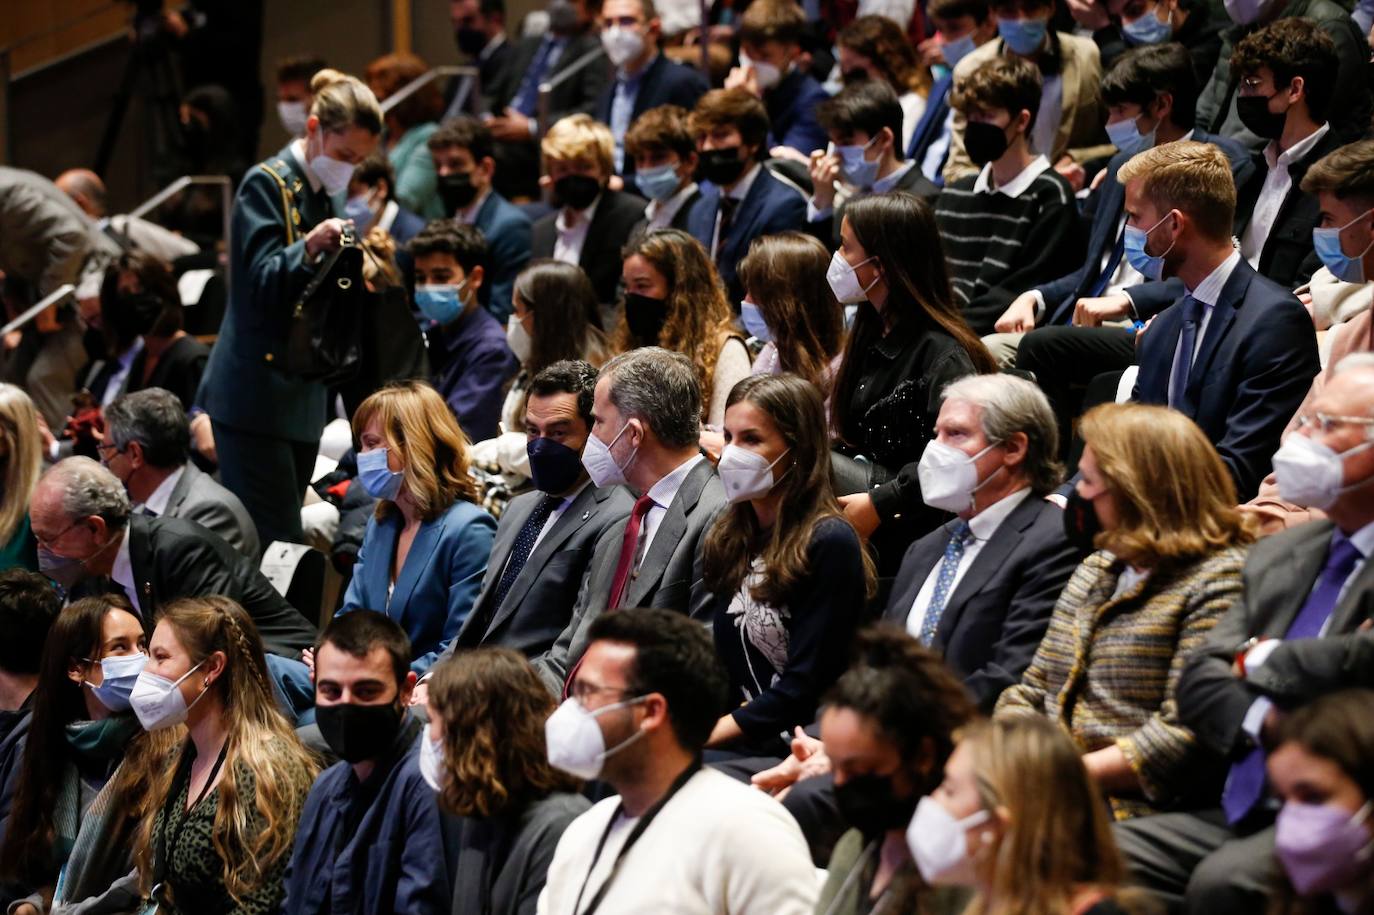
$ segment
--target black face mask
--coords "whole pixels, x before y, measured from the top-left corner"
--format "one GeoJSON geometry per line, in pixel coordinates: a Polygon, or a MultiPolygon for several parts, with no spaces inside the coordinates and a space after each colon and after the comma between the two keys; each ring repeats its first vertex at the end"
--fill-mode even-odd
{"type": "Polygon", "coordinates": [[[455,32],[455,38],[458,49],[463,53],[471,57],[477,57],[489,42],[485,33],[477,29],[459,27],[455,32]]]}
{"type": "Polygon", "coordinates": [[[343,703],[329,706],[322,705],[316,706],[317,722],[324,740],[335,754],[350,764],[380,757],[390,749],[400,728],[403,712],[396,704],[364,705],[343,703]]]}
{"type": "Polygon", "coordinates": [[[1286,112],[1275,114],[1267,107],[1274,96],[1270,96],[1238,96],[1237,101],[1237,112],[1243,125],[1258,136],[1271,140],[1278,139],[1282,134],[1286,119],[1286,112]]]}
{"type": "Polygon", "coordinates": [[[578,480],[583,470],[580,452],[552,439],[541,437],[528,442],[527,447],[532,481],[537,489],[549,494],[560,494],[569,490],[578,480]]]}
{"type": "Polygon", "coordinates": [[[631,332],[642,345],[657,345],[659,336],[667,317],[667,304],[665,299],[659,299],[635,293],[625,293],[625,312],[627,323],[631,332]]]}
{"type": "Polygon", "coordinates": [[[102,323],[109,332],[113,334],[119,346],[126,347],[138,337],[148,333],[162,312],[164,307],[162,300],[148,293],[137,293],[133,294],[118,295],[102,313],[102,323]]]}
{"type": "Polygon", "coordinates": [[[974,164],[981,167],[1001,157],[1006,151],[1009,145],[1004,128],[990,123],[969,121],[966,125],[965,142],[966,151],[974,164]]]}
{"type": "Polygon", "coordinates": [[[450,216],[469,206],[476,197],[477,190],[472,181],[471,173],[464,172],[445,175],[438,177],[438,190],[446,211],[450,216]]]}
{"type": "Polygon", "coordinates": [[[602,190],[601,182],[589,176],[573,174],[563,176],[554,182],[553,191],[555,206],[560,207],[566,206],[579,210],[585,209],[593,203],[602,190]]]}
{"type": "Polygon", "coordinates": [[[1080,496],[1075,487],[1068,495],[1063,518],[1064,531],[1068,540],[1075,548],[1084,553],[1092,552],[1095,548],[1094,537],[1101,532],[1102,528],[1095,509],[1091,501],[1080,496]]]}
{"type": "Polygon", "coordinates": [[[740,156],[741,148],[737,146],[719,149],[707,150],[700,153],[697,177],[721,187],[730,186],[740,178],[748,163],[740,156]]]}
{"type": "Polygon", "coordinates": [[[843,785],[835,785],[835,799],[842,819],[871,840],[888,831],[905,827],[912,820],[919,797],[897,798],[893,790],[892,777],[870,774],[848,778],[843,785]]]}

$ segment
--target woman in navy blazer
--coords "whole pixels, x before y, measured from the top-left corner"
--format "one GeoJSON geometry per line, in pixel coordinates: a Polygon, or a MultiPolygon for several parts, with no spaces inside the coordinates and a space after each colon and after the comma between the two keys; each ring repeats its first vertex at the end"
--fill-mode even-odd
{"type": "Polygon", "coordinates": [[[426,383],[411,381],[389,385],[364,400],[353,417],[353,431],[359,445],[357,476],[367,490],[379,500],[375,516],[369,522],[340,614],[361,608],[384,612],[406,630],[413,649],[412,671],[423,675],[460,629],[480,589],[496,530],[496,520],[477,506],[477,488],[470,474],[465,435],[441,396],[426,383]]]}

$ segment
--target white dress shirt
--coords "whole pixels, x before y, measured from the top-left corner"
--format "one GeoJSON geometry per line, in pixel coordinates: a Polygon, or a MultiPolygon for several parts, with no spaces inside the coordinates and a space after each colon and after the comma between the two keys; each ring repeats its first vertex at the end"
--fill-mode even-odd
{"type": "Polygon", "coordinates": [[[162,481],[142,504],[137,504],[133,506],[134,511],[143,511],[160,517],[165,514],[169,500],[173,491],[185,473],[185,465],[175,470],[162,481]]]}
{"type": "MultiPolygon", "coordinates": [[[[1240,263],[1241,255],[1239,251],[1234,251],[1189,294],[1202,305],[1200,321],[1195,337],[1191,359],[1195,360],[1204,339],[1216,304],[1225,285],[1234,270],[1240,263]]],[[[1182,334],[1176,345],[1170,371],[1169,397],[1170,403],[1176,398],[1173,389],[1174,373],[1182,353],[1181,346],[1182,334]]]]}
{"type": "Polygon", "coordinates": [[[1241,252],[1252,267],[1258,269],[1262,252],[1283,202],[1292,187],[1291,164],[1305,157],[1329,130],[1329,124],[1324,123],[1312,133],[1286,150],[1279,152],[1277,141],[1271,141],[1263,150],[1268,169],[1250,219],[1241,235],[1241,252]]]}
{"type": "Polygon", "coordinates": [[[651,200],[645,208],[645,217],[647,221],[646,231],[670,227],[673,220],[684,205],[699,188],[697,182],[691,182],[664,201],[651,200]]]}
{"type": "Polygon", "coordinates": [[[128,598],[136,611],[141,615],[142,611],[136,582],[132,569],[129,546],[129,531],[127,527],[122,533],[122,538],[111,569],[110,578],[124,588],[128,598]]]}
{"type": "MultiPolygon", "coordinates": [[[[1030,488],[1022,488],[975,514],[968,522],[972,537],[966,544],[947,594],[947,599],[955,593],[960,582],[983,547],[1017,506],[1032,494],[1030,488]]],[[[919,638],[930,603],[935,591],[943,560],[943,555],[934,565],[916,596],[908,615],[906,624],[908,632],[919,638]]]]}
{"type": "Polygon", "coordinates": [[[1001,193],[1012,198],[1017,198],[1028,189],[1033,181],[1041,174],[1051,168],[1049,160],[1043,155],[1038,155],[1020,172],[1012,180],[1001,186],[995,186],[992,168],[992,163],[986,163],[975,182],[973,191],[977,193],[1001,193]]]}
{"type": "Polygon", "coordinates": [[[649,489],[647,494],[654,503],[646,513],[641,526],[638,549],[634,564],[636,570],[649,549],[655,534],[669,506],[676,496],[686,477],[698,463],[706,459],[702,455],[696,454],[659,480],[649,489]]]}
{"type": "Polygon", "coordinates": [[[573,210],[566,207],[559,212],[555,222],[557,234],[553,255],[555,260],[579,266],[582,252],[590,226],[600,201],[600,194],[595,201],[584,210],[573,210]],[[570,225],[569,217],[570,213],[576,221],[570,225]]]}

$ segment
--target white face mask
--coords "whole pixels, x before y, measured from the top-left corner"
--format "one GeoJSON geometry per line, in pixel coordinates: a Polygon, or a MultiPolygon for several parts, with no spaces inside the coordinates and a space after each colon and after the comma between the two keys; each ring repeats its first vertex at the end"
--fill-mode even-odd
{"type": "Polygon", "coordinates": [[[621,67],[640,56],[644,49],[644,38],[636,29],[614,26],[601,32],[602,45],[608,57],[614,66],[621,67]]]}
{"type": "Polygon", "coordinates": [[[772,89],[781,81],[782,73],[781,69],[775,65],[765,62],[752,60],[741,50],[739,54],[740,67],[752,68],[759,89],[765,91],[772,89]]]}
{"type": "Polygon", "coordinates": [[[790,452],[790,448],[770,464],[763,456],[733,444],[726,444],[723,449],[717,467],[717,471],[726,493],[727,500],[732,504],[762,497],[768,494],[775,485],[772,469],[776,463],[790,452]]]}
{"type": "Polygon", "coordinates": [[[309,167],[320,181],[329,196],[334,197],[345,193],[351,180],[355,166],[326,155],[322,152],[308,160],[309,167]]]}
{"type": "Polygon", "coordinates": [[[627,485],[625,472],[637,456],[638,448],[633,451],[624,465],[620,465],[612,455],[611,449],[628,428],[628,420],[608,445],[604,443],[594,434],[589,435],[582,455],[582,462],[594,486],[599,488],[609,485],[627,485]]]}
{"type": "Polygon", "coordinates": [[[277,101],[279,118],[283,127],[290,136],[300,137],[305,135],[308,112],[306,102],[302,100],[296,101],[277,101]]]}
{"type": "Polygon", "coordinates": [[[510,349],[522,365],[528,363],[532,352],[532,339],[521,321],[515,315],[511,315],[508,320],[506,339],[510,349]]]}
{"type": "Polygon", "coordinates": [[[923,501],[932,508],[960,514],[972,507],[975,493],[991,480],[992,475],[980,483],[977,478],[976,460],[1001,443],[991,443],[972,457],[956,447],[932,439],[928,442],[917,467],[923,501]]]}
{"type": "Polygon", "coordinates": [[[932,886],[971,886],[975,884],[972,858],[967,845],[967,830],[990,820],[990,813],[982,809],[958,821],[940,803],[927,795],[919,801],[916,812],[906,832],[906,839],[913,858],[924,880],[932,886]]]}
{"type": "Polygon", "coordinates": [[[430,740],[427,728],[425,733],[422,737],[419,765],[422,777],[434,792],[442,792],[443,776],[444,748],[442,738],[438,740],[430,740]]]}
{"type": "Polygon", "coordinates": [[[1281,497],[1286,501],[1305,507],[1326,510],[1336,501],[1343,492],[1368,481],[1362,481],[1343,487],[1344,459],[1374,446],[1374,441],[1367,440],[1339,453],[1305,435],[1290,434],[1273,458],[1273,466],[1281,497]]]}
{"type": "Polygon", "coordinates": [[[840,304],[855,304],[866,300],[868,292],[878,282],[879,276],[875,276],[872,282],[866,287],[862,286],[856,272],[858,267],[866,264],[875,259],[870,257],[854,266],[850,265],[838,249],[832,257],[831,263],[827,270],[827,281],[840,304]]]}
{"type": "Polygon", "coordinates": [[[547,720],[545,726],[548,760],[551,765],[584,780],[596,779],[601,772],[605,759],[628,747],[644,735],[642,729],[610,750],[605,747],[604,736],[595,719],[604,713],[636,704],[644,700],[640,697],[602,707],[592,712],[585,709],[577,699],[568,697],[547,720]]]}
{"type": "Polygon", "coordinates": [[[144,730],[153,731],[178,725],[185,721],[190,708],[208,692],[208,687],[188,706],[178,686],[206,662],[202,661],[194,666],[174,682],[146,669],[140,673],[130,695],[130,703],[144,730]]]}

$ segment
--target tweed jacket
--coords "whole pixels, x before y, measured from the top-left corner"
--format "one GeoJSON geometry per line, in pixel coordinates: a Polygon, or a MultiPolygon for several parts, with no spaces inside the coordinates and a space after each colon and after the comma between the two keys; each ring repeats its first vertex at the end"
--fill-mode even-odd
{"type": "Polygon", "coordinates": [[[1043,714],[1061,725],[1085,753],[1116,744],[1140,779],[1143,796],[1109,798],[1118,820],[1176,807],[1197,786],[1199,768],[1214,762],[1179,718],[1175,695],[1178,681],[1190,656],[1201,646],[1207,633],[1240,596],[1246,547],[1232,546],[1171,572],[1155,572],[1112,598],[1125,564],[1107,551],[1094,552],[1080,564],[1057,602],[1045,637],[1020,683],[1005,690],[993,714],[998,718],[1021,714],[1043,714]]]}

